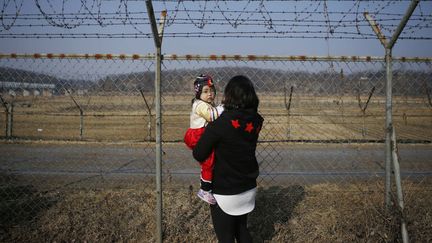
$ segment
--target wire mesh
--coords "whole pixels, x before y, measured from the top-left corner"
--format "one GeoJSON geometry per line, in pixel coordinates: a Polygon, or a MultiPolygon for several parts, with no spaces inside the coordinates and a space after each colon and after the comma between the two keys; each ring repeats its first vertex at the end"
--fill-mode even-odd
{"type": "MultiPolygon", "coordinates": [[[[199,172],[198,164],[190,157],[190,151],[181,143],[183,134],[187,126],[193,95],[192,84],[195,77],[203,73],[213,75],[217,89],[217,99],[220,103],[225,84],[233,75],[242,74],[248,76],[254,83],[260,98],[259,112],[263,115],[265,122],[261,131],[257,154],[261,169],[260,179],[263,184],[328,182],[345,183],[352,180],[371,180],[383,176],[385,104],[385,62],[376,60],[362,61],[333,60],[327,61],[299,60],[227,61],[165,60],[163,74],[163,125],[163,141],[179,143],[181,152],[168,152],[164,155],[165,171],[170,177],[177,176],[184,178],[185,174],[195,174],[199,172]]],[[[400,143],[427,144],[422,146],[429,147],[431,134],[429,129],[431,110],[427,108],[428,100],[424,88],[430,74],[429,63],[409,62],[395,62],[394,88],[395,92],[394,117],[400,143]],[[412,120],[411,124],[399,121],[412,120]]],[[[423,173],[421,168],[407,162],[406,167],[406,177],[416,178],[423,173]]],[[[405,149],[401,149],[401,158],[405,157],[405,149]]],[[[430,160],[426,159],[424,164],[430,164],[430,160]]]]}
{"type": "MultiPolygon", "coordinates": [[[[120,195],[145,184],[153,188],[155,166],[154,133],[149,129],[155,129],[150,124],[155,119],[152,115],[154,91],[153,76],[149,76],[154,62],[146,59],[122,58],[100,60],[96,58],[52,58],[48,55],[43,58],[14,58],[0,59],[0,94],[2,98],[1,123],[1,136],[7,139],[0,145],[0,177],[2,181],[0,189],[1,199],[0,208],[2,229],[13,229],[11,225],[19,228],[29,222],[36,226],[48,216],[53,205],[57,207],[65,207],[64,211],[73,211],[79,200],[89,201],[87,214],[92,211],[91,204],[102,207],[100,213],[94,217],[107,217],[112,214],[103,214],[104,210],[117,212],[104,207],[111,205],[122,204],[121,200],[114,201],[106,199],[106,203],[100,204],[98,191],[113,195],[120,195]],[[68,203],[71,197],[75,197],[75,203],[68,203]]],[[[119,237],[103,235],[99,239],[103,241],[119,237]]],[[[135,208],[130,204],[126,212],[134,212],[135,208]]],[[[11,230],[1,233],[7,238],[11,230]]],[[[134,195],[128,195],[129,204],[134,195]]],[[[38,227],[32,230],[39,230],[44,227],[38,227]]]]}
{"type": "MultiPolygon", "coordinates": [[[[139,239],[154,240],[153,218],[146,218],[146,212],[154,210],[153,179],[155,175],[155,116],[154,57],[119,55],[72,55],[54,54],[26,56],[0,54],[0,135],[2,139],[0,149],[0,240],[19,241],[135,241],[139,239]],[[27,236],[8,236],[16,226],[29,228],[27,236]]],[[[202,72],[215,77],[220,103],[226,81],[234,75],[245,74],[254,82],[261,101],[260,112],[265,119],[257,151],[260,168],[260,187],[257,202],[257,211],[264,213],[252,215],[251,231],[262,233],[254,238],[260,241],[292,242],[298,222],[290,225],[288,233],[275,235],[275,226],[287,223],[300,201],[317,205],[312,198],[321,193],[330,207],[314,209],[320,216],[306,225],[325,225],[333,238],[323,240],[317,230],[314,241],[353,241],[337,238],[335,230],[345,228],[360,241],[391,241],[392,227],[397,224],[388,219],[382,224],[379,210],[367,213],[365,196],[379,198],[384,172],[385,64],[381,58],[326,58],[290,57],[272,58],[212,57],[208,58],[165,56],[163,63],[162,82],[163,116],[162,129],[164,194],[173,194],[175,199],[164,205],[165,236],[171,241],[209,241],[209,227],[184,226],[195,216],[206,225],[210,223],[202,205],[194,204],[194,186],[199,183],[199,167],[182,141],[183,135],[188,126],[193,79],[202,72]],[[323,222],[322,218],[341,218],[342,213],[354,219],[346,224],[323,222]],[[357,185],[347,182],[359,182],[366,186],[354,190],[362,196],[345,193],[357,185]],[[374,229],[370,232],[358,231],[361,222],[374,229]],[[336,200],[349,205],[348,209],[335,209],[336,200]],[[384,234],[385,238],[373,238],[374,231],[384,234]],[[369,220],[376,211],[380,220],[369,220]],[[185,185],[190,190],[173,190],[185,185]],[[304,185],[320,183],[312,188],[304,185]]],[[[329,39],[368,40],[377,38],[363,17],[366,12],[373,16],[385,36],[392,36],[411,1],[238,1],[153,1],[158,12],[166,13],[164,39],[178,38],[301,39],[324,39],[330,56],[329,39]]],[[[17,39],[149,39],[153,37],[147,16],[147,10],[141,1],[23,1],[11,0],[0,6],[0,38],[11,40],[17,39]]],[[[398,151],[405,191],[424,190],[431,185],[431,138],[432,116],[430,60],[411,60],[397,59],[393,64],[393,106],[394,124],[399,144],[398,151]]],[[[400,36],[399,40],[430,40],[430,1],[421,1],[400,36]]],[[[428,210],[423,199],[423,193],[408,199],[407,216],[401,215],[393,218],[413,221],[422,236],[414,235],[412,241],[422,241],[430,238],[422,227],[429,226],[428,213],[417,213],[427,220],[410,219],[410,202],[424,211],[428,210]]]]}
{"type": "Polygon", "coordinates": [[[92,60],[91,59],[1,59],[5,66],[2,67],[1,85],[2,95],[5,102],[14,107],[14,133],[10,136],[35,139],[108,140],[123,140],[140,141],[154,139],[154,134],[150,129],[141,129],[148,126],[154,118],[151,113],[154,105],[154,85],[152,71],[153,61],[143,60],[92,60]]]}
{"type": "MultiPolygon", "coordinates": [[[[76,198],[84,190],[98,202],[92,191],[136,188],[141,187],[152,188],[155,174],[154,67],[153,55],[147,57],[106,55],[88,57],[84,56],[38,55],[29,56],[9,56],[0,58],[0,93],[1,97],[0,124],[2,139],[0,165],[2,222],[17,224],[43,216],[34,213],[49,209],[66,191],[77,190],[76,198]]],[[[259,139],[257,157],[260,164],[259,186],[292,186],[331,183],[342,187],[350,182],[365,183],[371,191],[376,183],[384,180],[385,64],[382,58],[366,58],[268,57],[213,56],[207,57],[166,55],[163,60],[162,77],[162,105],[163,179],[165,192],[184,186],[192,191],[199,186],[199,166],[193,159],[190,151],[183,143],[183,135],[189,125],[189,117],[193,95],[193,81],[198,74],[209,74],[214,78],[217,91],[216,103],[221,102],[225,85],[233,75],[244,74],[253,81],[260,99],[259,111],[265,120],[259,139]]],[[[408,60],[401,58],[394,60],[393,115],[399,147],[402,176],[405,182],[425,188],[430,187],[432,142],[431,65],[429,60],[408,60]]],[[[164,215],[166,222],[173,220],[172,216],[164,215]]],[[[114,201],[106,200],[104,208],[114,201]]],[[[105,197],[117,195],[111,191],[105,197]]]]}

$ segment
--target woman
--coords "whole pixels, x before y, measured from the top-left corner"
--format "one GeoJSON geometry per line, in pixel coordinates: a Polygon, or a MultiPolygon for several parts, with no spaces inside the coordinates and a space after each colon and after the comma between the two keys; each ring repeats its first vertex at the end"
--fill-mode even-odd
{"type": "Polygon", "coordinates": [[[225,109],[220,117],[208,125],[201,138],[193,150],[193,156],[198,161],[204,161],[214,149],[215,153],[215,161],[213,175],[213,194],[218,205],[211,205],[211,213],[214,229],[219,242],[253,242],[247,227],[247,215],[254,209],[257,183],[256,179],[259,173],[258,165],[255,154],[258,136],[262,126],[263,119],[257,112],[259,101],[252,83],[246,76],[234,76],[225,87],[223,103],[225,109]]]}

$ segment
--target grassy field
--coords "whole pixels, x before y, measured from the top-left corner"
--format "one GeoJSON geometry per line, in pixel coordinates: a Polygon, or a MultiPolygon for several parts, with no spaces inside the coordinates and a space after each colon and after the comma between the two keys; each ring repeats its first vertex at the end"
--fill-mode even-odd
{"type": "MultiPolygon", "coordinates": [[[[108,188],[100,187],[91,184],[87,187],[73,187],[45,190],[42,186],[64,184],[65,177],[58,178],[60,183],[41,177],[33,177],[30,183],[21,183],[22,178],[0,175],[0,242],[120,242],[155,242],[155,201],[154,182],[150,179],[144,182],[139,179],[108,188]]],[[[250,228],[255,242],[400,242],[400,213],[396,210],[384,210],[384,187],[380,178],[378,181],[370,180],[366,183],[359,182],[307,184],[260,185],[256,209],[250,216],[250,228]]],[[[80,135],[80,121],[79,110],[70,97],[62,96],[30,98],[17,98],[14,103],[13,137],[35,140],[74,140],[95,141],[126,141],[133,144],[147,140],[154,140],[154,109],[148,110],[142,97],[137,94],[120,96],[92,96],[74,97],[84,112],[82,139],[80,135]]],[[[363,113],[356,97],[328,97],[294,96],[289,113],[286,108],[283,95],[260,94],[261,101],[260,112],[266,120],[260,138],[261,142],[272,144],[266,154],[275,153],[275,144],[284,144],[288,140],[311,140],[319,142],[334,141],[339,144],[345,141],[372,141],[384,139],[384,98],[374,98],[363,113]]],[[[164,183],[164,241],[169,242],[216,242],[208,207],[195,196],[196,189],[188,184],[173,186],[176,181],[164,183]]],[[[406,207],[404,213],[411,242],[432,242],[432,210],[432,184],[427,177],[423,177],[421,182],[404,181],[406,207]]],[[[398,139],[422,141],[430,141],[432,137],[432,110],[424,99],[401,97],[395,97],[393,110],[395,127],[398,139]]],[[[181,141],[189,122],[190,96],[174,94],[163,96],[163,141],[181,141]]],[[[5,136],[6,114],[0,111],[0,136],[5,136]]],[[[151,106],[153,98],[148,94],[145,98],[151,106]]],[[[99,178],[101,185],[107,184],[104,178],[99,178]]],[[[80,181],[83,186],[88,181],[80,181]]],[[[296,146],[305,146],[300,142],[296,146]]],[[[47,165],[39,164],[32,167],[47,165]]]]}
{"type": "MultiPolygon", "coordinates": [[[[155,199],[154,184],[149,182],[129,189],[79,190],[70,190],[58,192],[38,193],[32,186],[9,188],[9,192],[18,191],[14,204],[8,204],[9,197],[1,196],[0,242],[155,242],[155,199]]],[[[384,202],[383,184],[379,181],[365,185],[360,183],[339,185],[329,183],[312,185],[290,185],[259,188],[255,210],[249,216],[249,227],[255,242],[401,242],[399,212],[392,207],[385,211],[384,202]]],[[[163,194],[163,234],[164,242],[216,242],[209,213],[209,207],[195,196],[196,188],[191,187],[165,186],[163,194]]],[[[403,186],[410,189],[405,193],[405,210],[403,214],[406,221],[411,242],[430,242],[432,238],[431,224],[432,220],[432,196],[430,184],[422,185],[405,182],[403,186]]]]}
{"type": "MultiPolygon", "coordinates": [[[[77,140],[81,139],[91,141],[136,141],[153,140],[155,132],[155,113],[154,108],[148,109],[141,95],[107,96],[79,96],[74,98],[83,111],[82,124],[78,106],[74,103],[72,98],[65,96],[43,97],[34,98],[24,97],[15,100],[13,128],[13,136],[20,138],[43,139],[77,140]]],[[[261,141],[288,140],[380,140],[384,139],[385,114],[384,110],[385,102],[384,97],[372,99],[363,113],[360,107],[365,107],[366,97],[361,97],[360,104],[356,97],[328,97],[294,96],[289,111],[285,107],[284,95],[261,94],[260,113],[265,117],[265,123],[260,137],[261,141]]],[[[394,114],[393,118],[398,139],[413,140],[429,140],[432,136],[432,107],[422,98],[395,97],[393,108],[394,114]]],[[[189,95],[167,94],[162,98],[163,134],[163,141],[181,141],[189,123],[190,99],[189,95]]],[[[0,135],[5,136],[5,123],[6,117],[4,112],[0,112],[1,128],[0,135]]],[[[146,94],[147,103],[151,108],[154,102],[151,94],[146,94]]]]}

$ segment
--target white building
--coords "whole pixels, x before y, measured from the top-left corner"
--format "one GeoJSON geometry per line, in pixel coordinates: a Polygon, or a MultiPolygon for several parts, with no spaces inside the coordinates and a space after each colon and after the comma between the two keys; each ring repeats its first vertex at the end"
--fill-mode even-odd
{"type": "Polygon", "coordinates": [[[12,82],[0,81],[0,92],[3,93],[8,94],[12,96],[16,96],[20,95],[25,96],[29,96],[32,94],[33,96],[37,96],[41,94],[41,92],[42,92],[44,96],[52,96],[53,90],[55,90],[56,86],[55,84],[41,83],[16,82],[12,82]]]}

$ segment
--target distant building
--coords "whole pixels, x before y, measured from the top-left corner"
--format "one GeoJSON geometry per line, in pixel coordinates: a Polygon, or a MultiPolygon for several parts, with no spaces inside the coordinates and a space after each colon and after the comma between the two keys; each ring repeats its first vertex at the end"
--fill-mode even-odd
{"type": "Polygon", "coordinates": [[[10,89],[11,90],[8,90],[7,94],[9,94],[11,96],[16,96],[16,92],[14,90],[10,89]]]}
{"type": "Polygon", "coordinates": [[[88,93],[88,89],[80,89],[74,90],[70,88],[66,89],[66,87],[63,92],[64,95],[66,96],[75,95],[82,96],[88,93]]]}
{"type": "Polygon", "coordinates": [[[63,89],[63,94],[66,96],[70,96],[73,92],[73,90],[68,88],[64,88],[66,89],[63,89]]]}
{"type": "Polygon", "coordinates": [[[0,93],[7,94],[11,96],[17,96],[21,95],[24,96],[28,96],[32,95],[34,96],[38,96],[42,93],[45,96],[52,96],[53,93],[56,87],[56,84],[40,83],[17,82],[12,82],[0,81],[0,93]]]}
{"type": "Polygon", "coordinates": [[[22,95],[26,97],[29,96],[30,96],[30,91],[26,89],[23,89],[22,91],[22,95]]]}
{"type": "Polygon", "coordinates": [[[88,90],[86,89],[78,89],[77,92],[77,94],[81,96],[86,94],[87,92],[88,94],[88,90]]]}
{"type": "Polygon", "coordinates": [[[42,91],[42,95],[45,97],[51,97],[53,94],[53,90],[49,89],[43,89],[42,91]]]}

